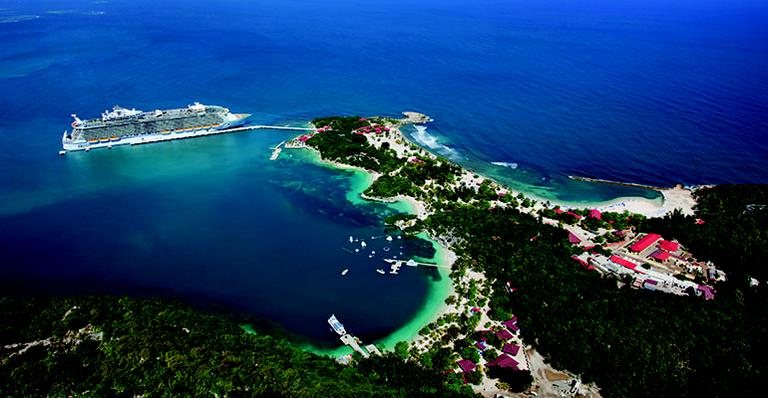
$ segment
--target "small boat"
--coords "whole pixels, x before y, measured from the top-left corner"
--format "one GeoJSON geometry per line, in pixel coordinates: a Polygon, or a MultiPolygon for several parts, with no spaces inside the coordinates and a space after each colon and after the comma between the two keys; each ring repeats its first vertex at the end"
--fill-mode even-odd
{"type": "Polygon", "coordinates": [[[359,249],[356,248],[355,251],[356,253],[359,252],[359,249]]]}
{"type": "Polygon", "coordinates": [[[376,272],[378,272],[380,274],[384,275],[385,273],[386,272],[382,269],[377,269],[376,272]]]}
{"type": "Polygon", "coordinates": [[[354,242],[354,240],[352,236],[349,236],[349,242],[352,243],[354,242]]]}
{"type": "Polygon", "coordinates": [[[386,238],[386,240],[390,242],[394,240],[393,239],[392,237],[388,235],[386,238]]]}
{"type": "Polygon", "coordinates": [[[401,239],[403,238],[399,235],[398,234],[397,239],[401,239]]]}
{"type": "Polygon", "coordinates": [[[342,336],[346,334],[343,324],[341,324],[335,316],[333,313],[330,318],[328,320],[329,325],[331,326],[336,333],[342,336]]]}
{"type": "Polygon", "coordinates": [[[65,150],[61,150],[57,153],[59,153],[59,155],[65,155],[66,153],[66,151],[65,150]]]}
{"type": "Polygon", "coordinates": [[[366,241],[361,241],[361,247],[365,248],[367,245],[365,242],[366,241]]]}
{"type": "Polygon", "coordinates": [[[341,273],[342,276],[344,276],[348,273],[349,269],[344,269],[341,273]]]}
{"type": "Polygon", "coordinates": [[[377,254],[376,253],[374,249],[371,253],[373,255],[377,254]]]}
{"type": "Polygon", "coordinates": [[[85,149],[86,152],[90,151],[90,149],[91,148],[87,147],[85,149]]]}

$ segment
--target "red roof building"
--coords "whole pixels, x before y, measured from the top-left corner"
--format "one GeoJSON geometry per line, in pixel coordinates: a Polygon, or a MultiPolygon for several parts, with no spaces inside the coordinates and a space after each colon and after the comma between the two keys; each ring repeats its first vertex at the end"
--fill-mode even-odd
{"type": "Polygon", "coordinates": [[[502,351],[513,356],[517,355],[520,349],[520,345],[508,343],[503,346],[502,351]]]}
{"type": "MultiPolygon", "coordinates": [[[[502,340],[508,340],[514,337],[512,333],[510,331],[506,329],[501,329],[503,330],[500,330],[495,333],[498,338],[502,340]]],[[[514,327],[518,327],[515,323],[514,327]]]]}
{"type": "Polygon", "coordinates": [[[679,243],[674,241],[662,240],[660,241],[659,247],[664,250],[668,252],[675,252],[679,250],[679,243]]]}
{"type": "Polygon", "coordinates": [[[670,257],[670,253],[662,250],[656,250],[652,255],[651,253],[651,257],[659,261],[665,261],[670,257]]]}
{"type": "Polygon", "coordinates": [[[496,367],[509,368],[517,369],[519,363],[507,354],[503,353],[496,358],[492,361],[488,363],[488,366],[496,367]]]}
{"type": "Polygon", "coordinates": [[[511,316],[513,317],[508,320],[503,322],[503,325],[508,326],[513,324],[517,324],[518,319],[517,316],[511,316]]]}
{"type": "Polygon", "coordinates": [[[554,209],[554,212],[559,215],[563,213],[564,211],[560,208],[559,207],[554,209]]]}
{"type": "Polygon", "coordinates": [[[697,291],[701,292],[706,300],[710,300],[714,299],[714,291],[710,286],[704,285],[698,285],[697,290],[697,291]]]}
{"type": "Polygon", "coordinates": [[[581,239],[573,233],[569,231],[568,235],[568,239],[569,243],[574,244],[576,244],[581,243],[581,239]]]}
{"type": "Polygon", "coordinates": [[[582,218],[582,216],[578,214],[571,211],[569,211],[565,213],[571,216],[575,219],[577,219],[577,220],[582,218]]]}
{"type": "Polygon", "coordinates": [[[601,220],[601,215],[602,217],[600,210],[594,209],[590,209],[587,217],[599,220],[601,220]]]}
{"type": "Polygon", "coordinates": [[[633,244],[630,248],[630,250],[637,253],[641,252],[649,247],[661,238],[660,234],[650,233],[639,240],[633,244]]]}
{"type": "Polygon", "coordinates": [[[469,373],[475,370],[476,366],[476,364],[472,361],[467,359],[463,359],[457,362],[458,365],[464,373],[469,373]]]}
{"type": "Polygon", "coordinates": [[[632,270],[636,270],[637,264],[618,256],[614,255],[612,255],[609,260],[617,264],[625,267],[632,270]]]}

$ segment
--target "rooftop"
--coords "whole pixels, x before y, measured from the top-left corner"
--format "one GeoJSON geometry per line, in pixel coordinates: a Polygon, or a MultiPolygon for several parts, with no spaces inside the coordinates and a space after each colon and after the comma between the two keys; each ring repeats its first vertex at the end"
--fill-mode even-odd
{"type": "Polygon", "coordinates": [[[650,246],[662,237],[658,234],[653,233],[649,233],[639,240],[633,244],[630,248],[631,251],[636,252],[641,252],[650,246]]]}

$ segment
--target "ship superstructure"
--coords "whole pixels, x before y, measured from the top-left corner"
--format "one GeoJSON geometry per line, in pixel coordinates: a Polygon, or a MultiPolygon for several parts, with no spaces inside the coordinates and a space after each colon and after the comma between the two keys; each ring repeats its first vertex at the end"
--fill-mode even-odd
{"type": "Polygon", "coordinates": [[[80,150],[126,144],[138,144],[207,135],[220,132],[225,129],[236,127],[243,124],[249,115],[232,113],[226,108],[219,106],[205,105],[196,102],[184,108],[151,111],[146,112],[135,109],[128,109],[116,106],[110,111],[103,112],[100,118],[83,120],[73,114],[72,131],[63,133],[62,142],[64,150],[80,150]]]}

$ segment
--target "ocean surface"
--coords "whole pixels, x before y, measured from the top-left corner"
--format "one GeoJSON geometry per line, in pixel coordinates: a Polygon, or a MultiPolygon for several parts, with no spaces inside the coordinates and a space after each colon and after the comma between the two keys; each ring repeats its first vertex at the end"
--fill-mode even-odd
{"type": "Polygon", "coordinates": [[[385,247],[404,256],[431,257],[434,251],[426,240],[384,240],[383,216],[406,210],[403,206],[365,203],[354,196],[367,184],[365,175],[328,169],[306,154],[286,150],[278,161],[269,161],[270,147],[292,136],[286,132],[265,131],[59,156],[61,132],[69,128],[72,113],[91,118],[115,104],[147,110],[183,106],[195,101],[226,106],[235,112],[252,113],[254,123],[304,125],[313,117],[335,114],[397,116],[403,110],[418,110],[436,119],[424,129],[407,129],[413,140],[460,163],[538,197],[569,202],[596,202],[624,196],[657,197],[656,192],[571,181],[569,174],[653,185],[768,182],[768,3],[762,1],[568,1],[338,0],[312,1],[0,1],[0,279],[32,291],[93,292],[157,291],[195,301],[216,303],[263,318],[319,346],[332,346],[335,341],[324,320],[334,312],[350,330],[368,341],[414,333],[446,289],[446,275],[409,268],[396,277],[378,275],[385,247]],[[369,241],[365,253],[355,253],[348,236],[369,241]]]}

